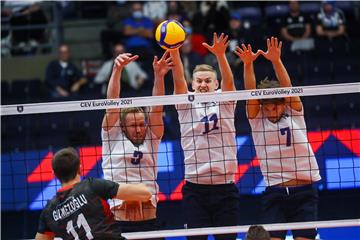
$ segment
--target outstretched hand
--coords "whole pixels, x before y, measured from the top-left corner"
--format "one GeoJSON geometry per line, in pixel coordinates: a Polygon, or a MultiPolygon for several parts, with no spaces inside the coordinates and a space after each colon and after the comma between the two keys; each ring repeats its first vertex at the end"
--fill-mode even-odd
{"type": "Polygon", "coordinates": [[[226,35],[223,33],[218,37],[216,33],[213,33],[213,45],[211,46],[206,43],[202,43],[202,45],[215,55],[217,56],[223,54],[225,54],[226,50],[230,43],[230,41],[228,41],[228,35],[226,35]]]}
{"type": "Polygon", "coordinates": [[[258,50],[256,53],[252,52],[252,48],[250,44],[247,45],[247,48],[245,44],[242,44],[241,47],[243,48],[237,47],[236,50],[234,52],[244,63],[245,64],[250,63],[256,60],[259,55],[260,55],[261,51],[262,50],[258,50]]]}
{"type": "Polygon", "coordinates": [[[159,76],[165,76],[166,74],[174,65],[169,51],[166,51],[163,55],[159,61],[157,56],[154,56],[153,65],[154,72],[159,76]]]}
{"type": "Polygon", "coordinates": [[[129,63],[136,60],[140,56],[136,55],[132,56],[132,54],[130,53],[124,53],[117,56],[114,62],[114,64],[113,68],[118,70],[123,68],[124,67],[129,63]]]}
{"type": "Polygon", "coordinates": [[[272,62],[280,60],[281,55],[282,41],[279,42],[277,38],[272,36],[270,40],[268,37],[267,42],[267,48],[268,48],[266,52],[259,50],[260,52],[264,57],[272,62]]]}

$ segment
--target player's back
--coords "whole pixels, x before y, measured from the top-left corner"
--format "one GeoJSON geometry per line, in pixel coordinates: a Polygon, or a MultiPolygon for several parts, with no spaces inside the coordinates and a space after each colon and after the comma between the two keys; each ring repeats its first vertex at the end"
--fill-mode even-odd
{"type": "Polygon", "coordinates": [[[98,179],[89,178],[72,186],[62,188],[57,193],[52,200],[50,200],[41,215],[40,224],[44,224],[44,229],[50,230],[55,236],[63,238],[64,240],[69,239],[121,239],[120,230],[115,228],[113,217],[109,209],[106,199],[112,198],[116,194],[117,188],[109,186],[111,182],[98,179]],[[115,189],[112,191],[108,191],[108,189],[115,189]],[[103,184],[108,184],[107,186],[103,184]]]}

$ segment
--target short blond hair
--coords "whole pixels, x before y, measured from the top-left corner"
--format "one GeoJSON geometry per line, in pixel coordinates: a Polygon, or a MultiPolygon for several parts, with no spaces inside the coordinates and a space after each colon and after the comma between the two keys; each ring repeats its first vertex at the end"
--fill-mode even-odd
{"type": "MultiPolygon", "coordinates": [[[[266,77],[264,80],[260,81],[260,82],[257,86],[258,89],[262,89],[277,88],[281,87],[279,81],[275,80],[270,80],[266,77]]],[[[261,99],[259,100],[262,105],[271,103],[274,104],[281,104],[285,103],[285,98],[271,98],[269,99],[261,99]]]]}
{"type": "Polygon", "coordinates": [[[193,75],[197,72],[211,72],[215,74],[215,79],[217,79],[217,73],[215,69],[211,66],[207,64],[199,64],[201,65],[196,65],[195,69],[193,71],[193,75]]]}
{"type": "Polygon", "coordinates": [[[144,110],[143,108],[139,107],[131,107],[129,108],[125,108],[121,109],[120,116],[120,121],[122,124],[125,123],[126,117],[129,113],[143,113],[145,117],[145,121],[147,119],[147,115],[144,110]]]}

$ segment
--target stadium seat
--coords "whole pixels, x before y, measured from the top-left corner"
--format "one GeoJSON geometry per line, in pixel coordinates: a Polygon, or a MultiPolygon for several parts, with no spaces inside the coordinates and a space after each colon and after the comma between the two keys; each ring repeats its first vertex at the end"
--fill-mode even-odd
{"type": "Polygon", "coordinates": [[[258,24],[262,23],[262,16],[261,9],[258,7],[244,7],[236,10],[235,12],[239,13],[242,21],[248,21],[253,25],[260,25],[258,24]]]}
{"type": "Polygon", "coordinates": [[[10,85],[8,81],[4,80],[2,80],[1,83],[1,100],[2,104],[7,104],[9,102],[10,92],[10,85]]]}

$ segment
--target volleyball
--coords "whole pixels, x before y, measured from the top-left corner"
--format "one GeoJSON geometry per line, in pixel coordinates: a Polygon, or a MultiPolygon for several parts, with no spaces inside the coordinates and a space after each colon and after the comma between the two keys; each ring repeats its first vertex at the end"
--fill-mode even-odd
{"type": "Polygon", "coordinates": [[[155,34],[155,38],[157,42],[162,48],[166,50],[171,49],[175,49],[181,47],[186,38],[186,33],[182,24],[175,20],[166,20],[159,24],[156,30],[155,34]]]}

